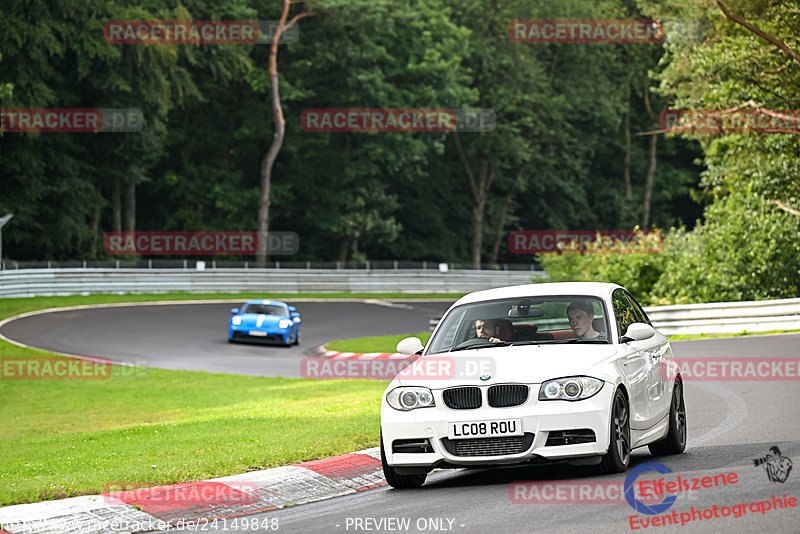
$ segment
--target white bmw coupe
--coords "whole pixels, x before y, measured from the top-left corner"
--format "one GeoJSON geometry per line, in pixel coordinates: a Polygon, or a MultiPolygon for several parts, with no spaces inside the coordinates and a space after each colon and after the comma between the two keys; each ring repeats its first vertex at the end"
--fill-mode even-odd
{"type": "Polygon", "coordinates": [[[381,410],[381,456],[386,481],[395,488],[421,487],[431,469],[566,461],[575,465],[597,465],[602,472],[615,473],[627,470],[632,449],[647,445],[654,455],[678,454],[685,450],[687,432],[686,415],[681,377],[674,370],[669,339],[654,329],[641,306],[623,287],[610,283],[546,283],[501,288],[471,293],[458,300],[442,318],[424,349],[419,338],[406,338],[397,345],[398,353],[422,355],[391,382],[383,395],[381,410]]]}

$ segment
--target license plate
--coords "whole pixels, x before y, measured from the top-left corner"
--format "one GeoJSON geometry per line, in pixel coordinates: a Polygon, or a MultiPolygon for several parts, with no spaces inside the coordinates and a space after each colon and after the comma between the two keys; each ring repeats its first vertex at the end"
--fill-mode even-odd
{"type": "Polygon", "coordinates": [[[515,436],[520,436],[524,434],[522,428],[521,419],[504,419],[502,420],[455,422],[449,422],[449,439],[460,439],[490,437],[515,436]]]}
{"type": "Polygon", "coordinates": [[[268,334],[264,331],[249,331],[249,335],[252,336],[266,337],[267,335],[268,334]]]}

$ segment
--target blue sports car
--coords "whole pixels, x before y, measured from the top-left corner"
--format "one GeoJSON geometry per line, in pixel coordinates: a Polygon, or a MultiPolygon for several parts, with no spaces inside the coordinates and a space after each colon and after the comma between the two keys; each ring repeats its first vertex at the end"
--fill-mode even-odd
{"type": "Polygon", "coordinates": [[[300,316],[295,307],[280,301],[264,300],[249,300],[240,308],[231,308],[232,316],[229,321],[229,328],[228,341],[253,340],[277,342],[287,346],[292,344],[297,345],[300,341],[300,316]]]}

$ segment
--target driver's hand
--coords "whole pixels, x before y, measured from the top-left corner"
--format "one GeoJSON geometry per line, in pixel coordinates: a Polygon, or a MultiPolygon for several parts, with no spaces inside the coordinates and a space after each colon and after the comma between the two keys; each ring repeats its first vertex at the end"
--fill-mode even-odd
{"type": "Polygon", "coordinates": [[[489,340],[490,342],[495,343],[500,343],[504,342],[500,339],[495,337],[490,337],[489,340]]]}

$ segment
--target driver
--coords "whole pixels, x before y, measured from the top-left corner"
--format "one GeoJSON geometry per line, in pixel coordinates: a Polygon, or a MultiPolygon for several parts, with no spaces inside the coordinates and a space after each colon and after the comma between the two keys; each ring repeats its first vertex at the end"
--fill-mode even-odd
{"type": "Polygon", "coordinates": [[[499,326],[493,319],[479,319],[475,321],[476,333],[477,337],[487,339],[493,343],[499,343],[504,342],[498,337],[499,326]]]}
{"type": "Polygon", "coordinates": [[[573,332],[578,339],[590,339],[607,340],[605,332],[598,332],[594,329],[592,324],[594,315],[593,305],[587,301],[574,301],[567,307],[567,316],[573,332]]]}

